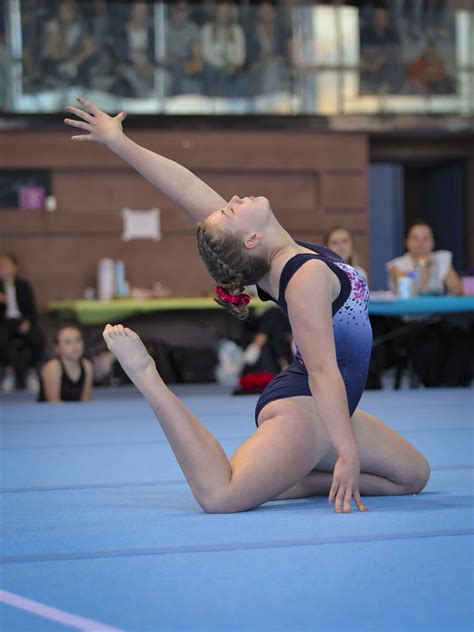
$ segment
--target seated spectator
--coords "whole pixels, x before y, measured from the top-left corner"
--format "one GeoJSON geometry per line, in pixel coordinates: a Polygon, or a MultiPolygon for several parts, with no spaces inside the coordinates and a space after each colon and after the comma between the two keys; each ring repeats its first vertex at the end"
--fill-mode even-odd
{"type": "Polygon", "coordinates": [[[365,94],[370,93],[396,94],[400,91],[402,82],[400,51],[400,39],[397,31],[391,20],[389,11],[382,6],[372,8],[372,20],[368,26],[362,28],[360,36],[361,40],[361,92],[365,94]]]}
{"type": "Polygon", "coordinates": [[[51,8],[41,5],[33,0],[29,0],[21,2],[22,58],[22,88],[24,92],[35,92],[44,88],[41,64],[41,58],[43,43],[43,26],[48,20],[52,18],[51,8]]]}
{"type": "Polygon", "coordinates": [[[165,64],[169,75],[169,86],[166,92],[169,96],[184,94],[202,94],[202,75],[203,65],[201,35],[199,28],[190,18],[190,10],[187,2],[180,1],[169,5],[169,18],[167,29],[165,64]]]}
{"type": "Polygon", "coordinates": [[[4,252],[0,257],[0,365],[7,369],[3,382],[3,390],[9,392],[16,387],[22,390],[26,386],[33,391],[37,390],[38,383],[36,371],[42,358],[45,345],[44,335],[38,325],[38,315],[33,291],[30,284],[17,276],[18,266],[15,256],[4,252]]]}
{"type": "Polygon", "coordinates": [[[101,52],[104,45],[111,33],[111,24],[110,7],[107,6],[106,0],[93,0],[92,2],[88,2],[83,8],[84,17],[89,31],[94,41],[95,47],[97,52],[101,52]]]}
{"type": "Polygon", "coordinates": [[[91,35],[95,50],[93,57],[93,67],[95,72],[91,73],[89,84],[92,89],[102,90],[125,96],[133,96],[133,88],[126,79],[122,79],[120,72],[120,61],[114,43],[114,39],[124,38],[124,34],[115,25],[114,17],[121,26],[122,30],[127,18],[123,19],[116,6],[109,6],[105,0],[94,0],[81,6],[88,31],[91,35]]]}
{"type": "Polygon", "coordinates": [[[410,36],[412,40],[418,40],[429,31],[436,36],[441,36],[445,33],[447,19],[446,14],[448,6],[446,0],[392,0],[392,5],[396,22],[401,22],[402,20],[407,23],[410,36]]]}
{"type": "Polygon", "coordinates": [[[241,71],[245,62],[246,54],[244,33],[237,21],[237,8],[232,2],[223,2],[216,5],[214,20],[205,24],[202,31],[203,45],[203,53],[205,64],[205,94],[209,96],[242,96],[243,86],[241,71]]]}
{"type": "MultiPolygon", "coordinates": [[[[428,323],[420,325],[415,333],[405,338],[405,346],[412,359],[414,370],[424,386],[468,386],[472,378],[472,366],[473,342],[467,326],[462,317],[454,317],[434,318],[428,323]]],[[[415,222],[408,230],[406,241],[407,252],[403,256],[395,258],[387,263],[392,291],[396,289],[399,278],[415,271],[415,281],[418,294],[450,294],[459,295],[463,293],[462,283],[452,265],[452,253],[444,250],[435,251],[433,233],[429,225],[421,220],[415,222]]]]}
{"type": "Polygon", "coordinates": [[[277,93],[287,88],[288,79],[287,58],[288,51],[285,33],[277,19],[276,9],[271,2],[262,2],[257,8],[257,20],[252,25],[247,40],[247,56],[250,75],[250,93],[254,95],[277,93]]]}
{"type": "Polygon", "coordinates": [[[366,272],[359,264],[357,255],[355,251],[353,237],[351,233],[348,229],[341,226],[335,226],[324,236],[324,245],[335,252],[347,263],[359,271],[366,280],[369,280],[366,272]]]}
{"type": "Polygon", "coordinates": [[[60,87],[76,82],[87,84],[93,54],[95,50],[93,41],[89,34],[75,0],[60,0],[57,16],[49,20],[45,24],[43,33],[42,60],[42,69],[44,76],[44,84],[53,87],[60,87]]]}
{"type": "Polygon", "coordinates": [[[406,81],[405,88],[405,92],[411,94],[415,93],[430,94],[451,94],[456,92],[456,82],[449,74],[444,59],[434,44],[428,44],[419,57],[410,63],[407,68],[405,74],[406,81]]]}
{"type": "Polygon", "coordinates": [[[54,349],[56,357],[50,360],[43,366],[41,371],[40,390],[38,398],[38,402],[90,401],[93,379],[93,370],[92,363],[83,357],[84,353],[84,345],[81,332],[75,324],[63,324],[56,331],[54,339],[54,349]]]}
{"type": "Polygon", "coordinates": [[[445,250],[434,251],[434,241],[432,229],[424,220],[417,220],[412,224],[407,233],[406,242],[407,251],[403,256],[397,257],[386,264],[390,279],[390,287],[393,292],[397,293],[397,284],[400,277],[406,276],[410,272],[415,271],[416,276],[417,294],[446,294],[460,295],[463,293],[461,280],[452,265],[452,253],[445,250]]]}
{"type": "Polygon", "coordinates": [[[116,34],[116,51],[120,61],[117,70],[118,75],[126,80],[132,88],[133,94],[127,95],[142,98],[150,96],[154,90],[155,65],[154,52],[155,47],[152,16],[150,14],[150,5],[146,2],[136,1],[131,4],[129,16],[122,28],[116,34]]]}

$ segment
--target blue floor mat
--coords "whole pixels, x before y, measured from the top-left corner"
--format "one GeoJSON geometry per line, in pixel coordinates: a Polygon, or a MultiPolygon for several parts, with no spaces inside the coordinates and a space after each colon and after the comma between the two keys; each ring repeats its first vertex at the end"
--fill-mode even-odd
{"type": "MultiPolygon", "coordinates": [[[[205,515],[197,504],[148,405],[131,389],[97,392],[94,403],[51,406],[4,398],[1,404],[1,514],[2,548],[0,594],[0,623],[1,632],[97,629],[103,624],[117,630],[315,631],[356,630],[468,632],[474,630],[473,415],[473,390],[462,389],[367,392],[360,406],[375,414],[417,446],[431,462],[432,476],[424,492],[416,496],[366,498],[368,514],[336,515],[323,497],[268,503],[255,511],[226,515],[205,515]],[[37,602],[34,613],[10,604],[8,592],[37,602]],[[44,605],[64,613],[56,621],[45,614],[44,605]],[[97,623],[74,625],[68,615],[77,615],[97,623]]],[[[182,387],[173,389],[216,436],[229,456],[254,430],[253,412],[256,397],[231,398],[226,390],[213,386],[182,387]]]]}

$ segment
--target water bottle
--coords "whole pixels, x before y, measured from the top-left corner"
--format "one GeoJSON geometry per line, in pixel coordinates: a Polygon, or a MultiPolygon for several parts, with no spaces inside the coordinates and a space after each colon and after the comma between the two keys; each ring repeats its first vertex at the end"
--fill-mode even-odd
{"type": "Polygon", "coordinates": [[[215,372],[217,381],[221,384],[228,386],[236,386],[238,382],[241,370],[244,363],[244,351],[234,342],[230,340],[224,339],[219,341],[217,346],[218,364],[215,372]]]}
{"type": "Polygon", "coordinates": [[[114,292],[114,261],[109,258],[104,258],[99,261],[97,276],[98,296],[99,300],[109,300],[113,298],[114,292]]]}
{"type": "Polygon", "coordinates": [[[127,283],[125,279],[125,266],[123,261],[119,260],[115,262],[115,296],[120,297],[127,296],[128,290],[127,283]]]}
{"type": "Polygon", "coordinates": [[[408,277],[410,281],[410,295],[411,297],[415,297],[419,294],[418,293],[419,272],[415,267],[408,272],[408,277]]]}
{"type": "Polygon", "coordinates": [[[405,300],[411,298],[411,279],[407,276],[403,276],[398,278],[397,286],[398,292],[398,296],[400,300],[405,300]]]}

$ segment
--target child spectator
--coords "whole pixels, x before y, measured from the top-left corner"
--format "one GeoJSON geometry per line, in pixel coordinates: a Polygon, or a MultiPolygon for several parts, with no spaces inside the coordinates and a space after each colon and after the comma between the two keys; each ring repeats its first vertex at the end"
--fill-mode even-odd
{"type": "Polygon", "coordinates": [[[54,339],[56,357],[48,361],[41,370],[40,390],[38,402],[90,401],[93,379],[93,370],[92,363],[83,357],[84,351],[84,345],[81,332],[75,324],[63,324],[56,331],[54,339]]]}

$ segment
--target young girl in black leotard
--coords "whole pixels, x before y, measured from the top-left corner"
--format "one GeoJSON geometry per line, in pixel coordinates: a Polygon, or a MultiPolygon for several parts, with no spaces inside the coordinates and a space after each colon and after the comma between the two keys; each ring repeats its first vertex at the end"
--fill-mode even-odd
{"type": "Polygon", "coordinates": [[[38,397],[38,402],[56,402],[87,401],[91,399],[93,372],[92,363],[83,357],[84,347],[82,335],[78,327],[72,324],[64,324],[56,330],[54,338],[54,349],[56,357],[50,360],[41,368],[40,391],[38,397]]]}
{"type": "Polygon", "coordinates": [[[125,136],[122,129],[125,112],[111,118],[85,99],[78,99],[83,109],[67,107],[80,120],[66,119],[66,124],[87,132],[72,139],[103,143],[184,208],[198,221],[198,244],[201,256],[218,285],[217,300],[238,313],[246,310],[247,297],[243,292],[244,286],[256,284],[265,295],[286,308],[298,350],[297,360],[299,369],[297,388],[288,380],[283,394],[274,391],[268,400],[261,400],[256,432],[239,447],[230,460],[214,437],[166,386],[137,334],[121,325],[107,325],[104,331],[106,343],[152,408],[166,435],[196,499],[206,512],[233,512],[251,509],[269,500],[329,494],[329,501],[335,501],[336,511],[350,512],[352,499],[361,511],[366,510],[360,495],[410,494],[422,491],[429,477],[429,465],[415,447],[376,418],[356,408],[364,381],[370,347],[370,329],[367,322],[367,287],[356,271],[333,254],[326,256],[313,244],[296,243],[275,217],[265,197],[234,197],[228,202],[183,166],[141,147],[125,136]]]}

